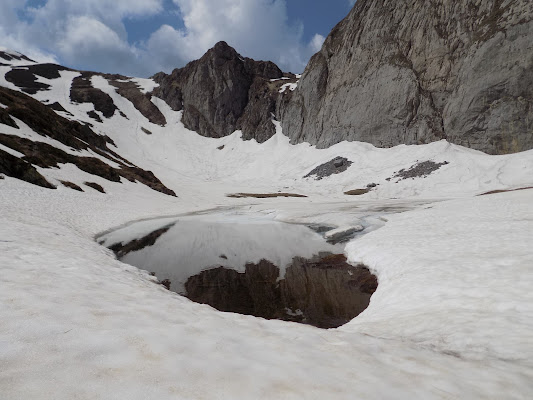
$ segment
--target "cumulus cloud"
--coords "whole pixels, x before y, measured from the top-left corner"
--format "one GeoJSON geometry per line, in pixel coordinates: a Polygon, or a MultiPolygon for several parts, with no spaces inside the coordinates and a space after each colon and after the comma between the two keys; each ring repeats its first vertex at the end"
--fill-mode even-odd
{"type": "Polygon", "coordinates": [[[159,26],[144,42],[129,44],[124,18],[144,18],[157,15],[165,10],[163,0],[71,0],[49,0],[41,7],[27,7],[19,0],[1,0],[8,5],[0,18],[1,44],[42,60],[58,60],[74,67],[144,76],[163,70],[168,71],[198,57],[220,40],[225,40],[242,54],[249,57],[275,61],[282,69],[297,72],[302,71],[309,57],[321,47],[325,37],[316,34],[308,44],[303,41],[303,24],[289,24],[285,0],[172,0],[179,12],[184,27],[180,30],[168,25],[159,26]],[[20,20],[19,15],[26,16],[20,20]]]}
{"type": "Polygon", "coordinates": [[[173,0],[180,9],[185,29],[177,30],[169,26],[163,26],[146,42],[149,53],[161,57],[160,62],[165,63],[179,57],[182,61],[198,58],[218,41],[224,40],[237,49],[241,54],[252,58],[273,60],[286,70],[301,71],[312,53],[317,51],[317,43],[324,38],[319,35],[315,36],[310,44],[303,43],[303,24],[289,24],[284,0],[173,0]]]}
{"type": "Polygon", "coordinates": [[[309,44],[310,48],[313,53],[319,52],[325,40],[325,37],[319,34],[315,34],[310,43],[309,44]]]}

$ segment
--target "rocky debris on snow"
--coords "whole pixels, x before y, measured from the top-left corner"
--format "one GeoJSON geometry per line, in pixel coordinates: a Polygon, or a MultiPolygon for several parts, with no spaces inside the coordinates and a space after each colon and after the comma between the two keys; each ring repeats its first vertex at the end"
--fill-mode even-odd
{"type": "Polygon", "coordinates": [[[76,184],[75,184],[72,182],[68,181],[60,180],[61,184],[64,186],[77,191],[84,192],[82,188],[76,184]]]}
{"type": "Polygon", "coordinates": [[[183,110],[182,121],[186,127],[204,136],[217,138],[232,134],[236,130],[241,130],[245,140],[253,138],[262,143],[275,134],[275,128],[271,121],[275,113],[279,89],[285,81],[280,79],[285,76],[294,79],[294,74],[284,74],[273,62],[257,61],[241,56],[225,42],[219,42],[200,59],[189,63],[184,68],[176,69],[170,74],[158,73],[153,78],[160,86],[155,89],[152,94],[162,99],[172,108],[177,111],[183,110]]]}
{"type": "Polygon", "coordinates": [[[105,192],[104,188],[100,185],[94,182],[84,182],[84,186],[85,185],[94,189],[102,193],[106,193],[105,192]]]}
{"type": "Polygon", "coordinates": [[[230,194],[225,197],[236,198],[266,198],[287,197],[291,197],[304,198],[308,196],[298,194],[290,193],[286,193],[280,192],[278,193],[240,193],[230,194]]]}
{"type": "Polygon", "coordinates": [[[478,195],[481,196],[482,196],[494,194],[509,192],[525,190],[533,189],[533,187],[521,187],[523,188],[509,189],[504,189],[494,190],[480,194],[478,195]]]}
{"type": "Polygon", "coordinates": [[[345,195],[362,195],[367,193],[370,192],[370,188],[366,188],[362,189],[355,189],[344,192],[345,195]]]}
{"type": "Polygon", "coordinates": [[[353,237],[355,233],[362,232],[365,228],[361,225],[356,225],[352,226],[345,226],[336,228],[325,232],[324,236],[329,243],[334,244],[343,243],[348,241],[353,237]]]}
{"type": "Polygon", "coordinates": [[[348,264],[343,254],[320,256],[310,259],[295,257],[292,263],[287,269],[284,279],[279,280],[279,268],[267,260],[262,260],[256,264],[250,263],[246,265],[244,273],[222,267],[207,270],[189,278],[185,285],[187,297],[195,302],[207,304],[221,311],[240,313],[270,319],[278,319],[308,324],[323,328],[332,328],[340,326],[357,316],[368,306],[370,298],[377,288],[377,278],[365,267],[361,265],[355,267],[348,264]]]}
{"type": "Polygon", "coordinates": [[[170,290],[171,285],[171,281],[168,279],[163,279],[163,280],[159,282],[162,286],[163,286],[168,290],[170,290]]]}
{"type": "Polygon", "coordinates": [[[304,176],[304,178],[313,177],[318,180],[346,171],[353,163],[353,162],[343,157],[337,157],[325,163],[320,165],[304,176]]]}
{"type": "MultiPolygon", "coordinates": [[[[19,119],[26,124],[37,134],[54,139],[75,150],[90,150],[101,156],[119,164],[121,168],[114,168],[100,159],[93,157],[83,157],[74,155],[48,144],[17,136],[0,133],[0,143],[17,151],[24,154],[23,160],[43,168],[56,167],[60,164],[71,163],[86,172],[114,182],[120,182],[121,176],[132,182],[138,181],[155,190],[165,194],[175,196],[174,192],[162,184],[152,172],[143,170],[126,161],[106,145],[114,143],[109,137],[96,134],[89,126],[65,119],[49,108],[38,101],[22,93],[0,87],[0,101],[7,108],[0,108],[0,123],[19,129],[12,117],[19,119]]],[[[28,178],[31,183],[40,182],[42,187],[43,182],[35,177],[32,172],[15,176],[28,178]]],[[[23,166],[18,161],[8,158],[12,165],[11,169],[23,166]]]]}
{"type": "Polygon", "coordinates": [[[433,172],[439,169],[441,166],[449,164],[447,161],[441,163],[437,163],[429,160],[427,161],[420,162],[412,166],[408,169],[402,169],[395,173],[392,177],[387,179],[388,180],[397,178],[401,180],[412,178],[424,178],[428,176],[433,172]]]}
{"type": "Polygon", "coordinates": [[[281,121],[284,134],[288,135],[293,143],[308,142],[323,148],[345,140],[368,142],[380,147],[390,147],[401,144],[422,144],[443,139],[492,154],[503,154],[533,149],[533,62],[531,44],[533,40],[533,8],[530,0],[501,1],[442,0],[435,2],[419,0],[391,3],[385,0],[358,0],[348,16],[332,30],[320,51],[312,57],[295,91],[291,93],[290,100],[280,105],[277,116],[281,121]]]}
{"type": "Polygon", "coordinates": [[[55,189],[57,188],[50,183],[28,162],[12,155],[0,149],[0,172],[8,176],[18,179],[40,186],[51,189],[55,189]]]}

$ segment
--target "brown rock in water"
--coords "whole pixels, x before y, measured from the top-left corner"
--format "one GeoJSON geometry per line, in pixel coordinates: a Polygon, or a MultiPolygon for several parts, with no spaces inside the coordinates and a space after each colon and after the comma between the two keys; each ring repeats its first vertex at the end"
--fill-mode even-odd
{"type": "Polygon", "coordinates": [[[278,319],[309,324],[323,328],[337,327],[351,320],[368,306],[370,297],[377,287],[377,279],[368,269],[362,266],[354,267],[346,263],[346,259],[342,254],[323,257],[317,257],[311,260],[296,257],[287,269],[284,279],[278,281],[279,268],[265,259],[256,264],[246,264],[245,274],[222,267],[207,270],[189,278],[185,284],[186,296],[195,302],[207,304],[221,311],[233,312],[271,319],[278,319]]]}
{"type": "Polygon", "coordinates": [[[344,255],[334,255],[313,261],[298,257],[293,260],[292,266],[287,269],[285,278],[280,284],[283,302],[287,307],[293,310],[301,310],[303,314],[303,321],[321,328],[333,328],[344,324],[358,315],[368,307],[371,296],[377,288],[377,278],[365,267],[361,266],[355,267],[348,264],[344,255]]]}

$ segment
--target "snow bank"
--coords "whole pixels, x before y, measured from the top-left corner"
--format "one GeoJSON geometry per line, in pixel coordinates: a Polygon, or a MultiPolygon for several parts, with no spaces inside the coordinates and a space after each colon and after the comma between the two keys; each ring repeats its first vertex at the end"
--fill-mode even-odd
{"type": "MultiPolygon", "coordinates": [[[[151,99],[168,120],[165,128],[150,123],[102,77],[95,77],[92,84],[109,94],[127,119],[118,113],[101,123],[91,120],[96,132],[108,135],[117,144],[116,153],[154,174],[180,197],[173,198],[132,182],[113,183],[86,173],[69,164],[38,171],[53,182],[63,178],[81,185],[85,180],[103,185],[106,195],[88,188],[84,194],[61,186],[52,191],[7,177],[0,181],[0,391],[6,399],[172,398],[269,399],[404,399],[409,398],[528,399],[533,391],[532,317],[533,213],[533,190],[472,197],[491,190],[532,186],[533,151],[503,156],[490,156],[442,141],[425,145],[379,149],[364,143],[341,143],[324,150],[306,144],[290,145],[277,123],[277,134],[264,144],[242,140],[239,132],[221,139],[204,138],[182,127],[180,115],[158,99],[151,99]],[[341,329],[325,331],[305,326],[220,312],[191,302],[156,285],[147,273],[117,261],[110,251],[94,242],[95,235],[135,220],[159,217],[180,218],[193,212],[218,212],[292,222],[345,226],[363,225],[367,234],[350,242],[346,251],[352,263],[364,262],[379,276],[379,287],[366,311],[341,329]],[[302,179],[310,170],[338,156],[354,162],[345,172],[317,181],[302,179]],[[395,172],[427,160],[449,163],[424,178],[393,180],[395,172]],[[225,194],[240,192],[272,193],[280,191],[304,194],[306,199],[229,199],[225,194]],[[370,184],[379,184],[364,196],[345,196],[343,192],[370,184]]],[[[72,104],[67,96],[75,73],[61,71],[61,78],[47,81],[52,90],[35,95],[60,104],[78,120],[85,121],[92,104],[72,104]]],[[[8,132],[61,146],[24,128],[8,132]]],[[[7,67],[0,67],[0,85],[9,86],[4,77],[7,67]]]]}

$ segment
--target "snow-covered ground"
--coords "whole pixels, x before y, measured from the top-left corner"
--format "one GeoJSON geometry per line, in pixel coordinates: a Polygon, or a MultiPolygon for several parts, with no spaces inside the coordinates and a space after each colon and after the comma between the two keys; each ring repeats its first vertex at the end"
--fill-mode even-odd
{"type": "MultiPolygon", "coordinates": [[[[67,94],[76,72],[61,72],[61,78],[46,81],[53,89],[35,95],[41,100],[57,101],[78,120],[90,121],[98,132],[109,135],[117,145],[116,152],[142,168],[150,170],[179,197],[166,196],[138,183],[113,183],[86,173],[71,164],[39,171],[55,185],[60,178],[81,185],[87,180],[104,186],[106,195],[86,187],[83,194],[60,185],[53,191],[7,177],[0,180],[0,391],[2,399],[377,399],[529,399],[533,390],[533,300],[530,288],[533,284],[533,189],[481,196],[475,195],[492,190],[533,186],[533,151],[503,156],[490,156],[444,142],[379,150],[365,143],[342,143],[322,151],[306,144],[290,145],[278,126],[278,133],[264,144],[241,141],[239,132],[221,139],[204,138],[183,128],[178,114],[160,100],[152,99],[169,121],[166,127],[151,124],[102,77],[93,77],[92,83],[109,94],[122,113],[100,123],[87,117],[91,104],[71,104],[67,94]],[[219,213],[290,222],[325,224],[341,227],[364,226],[367,233],[346,245],[350,262],[367,264],[379,278],[379,286],[367,310],[342,328],[330,330],[215,311],[208,306],[196,304],[155,284],[150,274],[120,262],[94,239],[97,235],[136,220],[195,214],[219,213]],[[347,171],[318,181],[304,176],[315,167],[340,155],[354,162],[347,171]],[[386,180],[398,171],[427,160],[450,163],[424,178],[386,180]],[[272,193],[280,191],[303,194],[308,198],[227,198],[230,192],[272,193]],[[371,183],[379,184],[364,196],[345,196],[344,191],[365,187],[371,183]]],[[[23,126],[8,133],[50,142],[23,126]]],[[[144,91],[152,87],[148,81],[141,82],[144,91]]]]}

